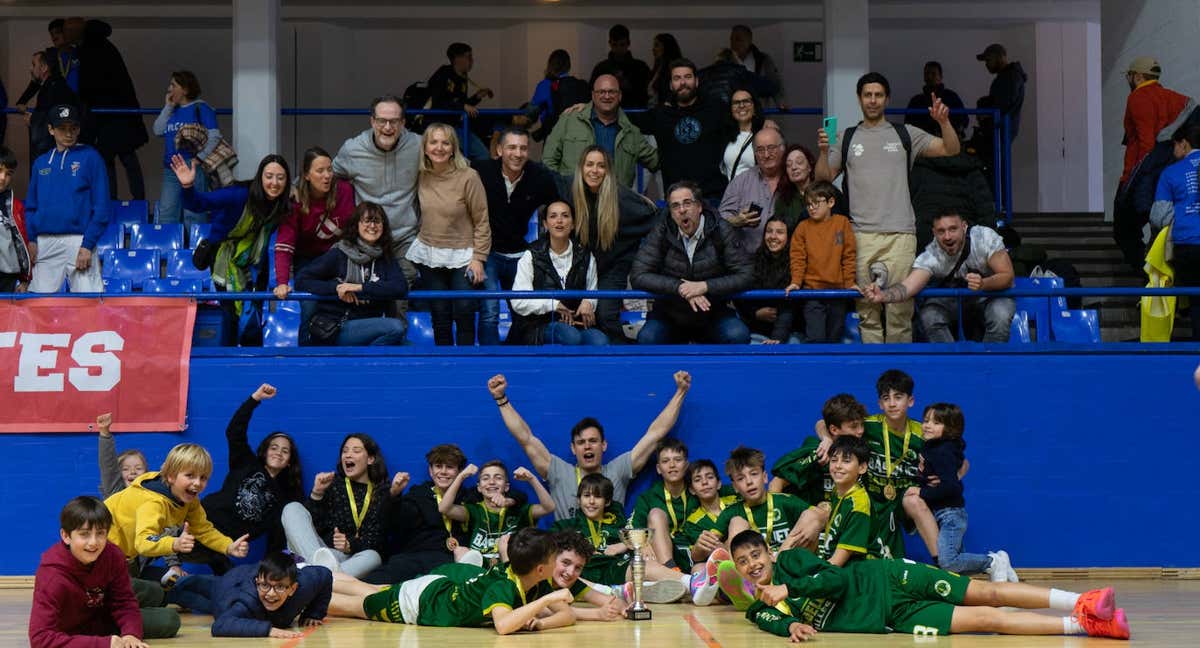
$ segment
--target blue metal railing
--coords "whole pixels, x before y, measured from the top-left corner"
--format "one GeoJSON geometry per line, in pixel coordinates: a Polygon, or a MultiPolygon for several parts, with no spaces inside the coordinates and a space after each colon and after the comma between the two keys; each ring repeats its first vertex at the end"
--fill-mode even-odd
{"type": "MultiPolygon", "coordinates": [[[[1003,221],[1011,222],[1013,213],[1011,183],[1011,143],[1009,118],[995,109],[953,109],[950,114],[977,115],[991,115],[994,123],[1001,123],[1003,128],[993,128],[993,149],[994,200],[997,213],[1003,215],[1003,221]]],[[[368,116],[371,110],[363,108],[281,108],[280,115],[292,117],[319,116],[368,116]]],[[[461,117],[461,145],[465,152],[470,136],[470,116],[464,111],[429,109],[405,110],[407,116],[448,116],[461,117]]],[[[818,116],[826,114],[823,108],[792,108],[784,110],[771,108],[763,111],[767,115],[800,116],[818,116]]],[[[162,109],[146,108],[94,108],[90,111],[97,114],[124,114],[157,115],[162,109]]],[[[511,109],[477,109],[481,116],[509,116],[525,114],[525,110],[511,109]]],[[[890,115],[927,114],[926,110],[888,109],[885,113],[890,115]]],[[[216,114],[224,116],[233,115],[233,110],[229,108],[216,108],[216,114]]],[[[638,175],[639,192],[644,189],[642,169],[639,164],[638,175]]],[[[10,114],[22,114],[16,108],[5,108],[2,112],[10,114]]],[[[645,113],[645,109],[628,109],[627,114],[645,113]]]]}

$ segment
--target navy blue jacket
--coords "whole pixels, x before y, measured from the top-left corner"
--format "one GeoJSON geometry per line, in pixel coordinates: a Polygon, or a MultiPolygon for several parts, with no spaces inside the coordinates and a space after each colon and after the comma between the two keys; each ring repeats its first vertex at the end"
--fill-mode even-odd
{"type": "Polygon", "coordinates": [[[214,607],[213,612],[214,619],[211,630],[213,636],[244,637],[268,637],[272,627],[287,628],[292,626],[296,619],[322,619],[326,616],[332,592],[332,574],[327,568],[314,565],[307,566],[297,572],[299,586],[294,594],[276,611],[268,612],[259,600],[255,582],[259,566],[255,564],[237,566],[221,577],[213,592],[214,607]]]}
{"type": "MultiPolygon", "coordinates": [[[[357,306],[340,301],[321,301],[317,307],[318,311],[339,315],[348,312],[348,319],[389,316],[392,308],[392,302],[407,296],[408,284],[397,262],[393,258],[380,257],[373,266],[373,281],[363,283],[363,289],[357,294],[360,301],[357,306]]],[[[335,246],[321,256],[304,266],[296,279],[296,290],[303,292],[310,292],[317,295],[336,296],[337,285],[347,276],[349,257],[335,246]]]]}
{"type": "Polygon", "coordinates": [[[958,476],[958,472],[964,462],[965,442],[961,439],[947,439],[941,438],[925,442],[921,452],[924,462],[923,475],[927,477],[936,475],[941,481],[938,486],[921,485],[920,496],[932,510],[965,506],[962,483],[958,476]]]}
{"type": "Polygon", "coordinates": [[[182,193],[182,202],[185,209],[195,212],[209,212],[212,225],[209,236],[214,243],[218,243],[226,238],[228,234],[237,224],[244,212],[249,193],[248,186],[241,183],[208,192],[198,192],[192,187],[185,188],[182,193]]]}
{"type": "Polygon", "coordinates": [[[83,144],[77,144],[63,153],[55,148],[39,157],[34,164],[25,202],[26,225],[29,241],[36,242],[37,235],[83,235],[82,248],[93,250],[110,219],[111,207],[107,172],[103,160],[95,149],[83,144]]]}

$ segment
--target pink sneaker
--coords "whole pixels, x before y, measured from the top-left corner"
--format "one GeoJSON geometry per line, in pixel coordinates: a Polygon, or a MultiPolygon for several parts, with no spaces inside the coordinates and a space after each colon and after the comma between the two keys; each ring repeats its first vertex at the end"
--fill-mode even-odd
{"type": "Polygon", "coordinates": [[[1116,608],[1115,603],[1115,594],[1112,587],[1106,587],[1101,589],[1093,590],[1081,594],[1073,613],[1077,616],[1091,616],[1103,620],[1108,620],[1112,619],[1116,608]]]}

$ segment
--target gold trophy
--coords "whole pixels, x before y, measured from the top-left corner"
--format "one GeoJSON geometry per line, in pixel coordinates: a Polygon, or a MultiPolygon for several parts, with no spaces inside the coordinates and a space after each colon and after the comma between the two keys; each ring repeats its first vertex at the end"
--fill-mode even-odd
{"type": "Polygon", "coordinates": [[[651,529],[645,528],[636,529],[632,528],[625,528],[621,530],[622,540],[633,552],[631,573],[632,572],[634,600],[626,612],[626,618],[632,621],[650,620],[652,616],[651,610],[646,607],[643,601],[643,586],[645,575],[645,563],[641,550],[650,543],[653,533],[651,529]]]}

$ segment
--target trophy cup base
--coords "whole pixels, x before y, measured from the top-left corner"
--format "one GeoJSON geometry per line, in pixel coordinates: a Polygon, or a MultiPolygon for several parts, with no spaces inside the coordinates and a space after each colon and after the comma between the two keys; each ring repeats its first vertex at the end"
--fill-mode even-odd
{"type": "Polygon", "coordinates": [[[643,609],[637,610],[629,609],[626,614],[626,618],[631,621],[642,621],[651,620],[652,614],[650,609],[643,609]]]}

